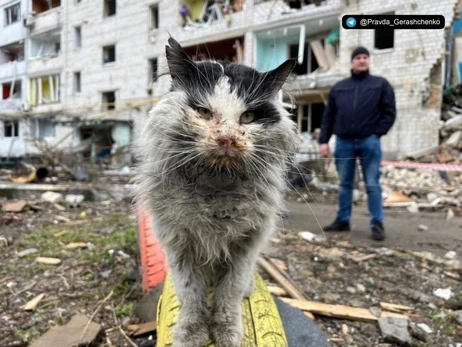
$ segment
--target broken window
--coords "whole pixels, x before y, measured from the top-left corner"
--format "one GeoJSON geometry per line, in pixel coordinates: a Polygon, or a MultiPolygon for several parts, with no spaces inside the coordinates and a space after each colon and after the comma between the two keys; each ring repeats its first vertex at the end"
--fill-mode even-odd
{"type": "Polygon", "coordinates": [[[30,81],[30,98],[29,102],[31,106],[56,102],[60,102],[60,74],[55,74],[57,75],[52,75],[33,78],[30,81]]]}
{"type": "Polygon", "coordinates": [[[14,83],[10,82],[4,83],[2,85],[2,100],[4,100],[10,98],[20,98],[21,96],[21,82],[19,81],[15,81],[14,83]]]}
{"type": "Polygon", "coordinates": [[[157,3],[156,5],[152,5],[150,8],[150,29],[155,29],[159,28],[159,9],[157,3]]]}
{"type": "Polygon", "coordinates": [[[245,38],[241,37],[234,38],[220,41],[210,42],[206,44],[202,44],[195,46],[186,47],[185,51],[192,60],[197,61],[212,59],[233,62],[237,63],[242,61],[243,57],[243,52],[242,48],[244,44],[244,39],[245,38]]]}
{"type": "Polygon", "coordinates": [[[54,138],[55,136],[55,127],[53,122],[49,119],[32,119],[31,122],[31,135],[36,138],[42,139],[49,138],[54,138]]]}
{"type": "Polygon", "coordinates": [[[15,4],[6,8],[5,9],[5,24],[8,25],[12,24],[19,21],[21,17],[20,12],[20,3],[16,3],[18,4],[15,4]]]}
{"type": "Polygon", "coordinates": [[[325,103],[319,102],[321,103],[314,103],[301,105],[297,106],[302,108],[302,116],[300,124],[301,125],[300,132],[307,132],[312,133],[315,129],[319,129],[321,126],[322,119],[325,107],[325,103]]]}
{"type": "Polygon", "coordinates": [[[19,121],[17,120],[12,120],[10,121],[5,121],[4,124],[4,137],[19,137],[19,121]]]}
{"type": "Polygon", "coordinates": [[[75,72],[74,75],[74,92],[77,93],[81,92],[81,73],[79,72],[75,72]]]}
{"type": "Polygon", "coordinates": [[[116,0],[104,0],[104,17],[107,17],[112,16],[116,14],[116,0]]]}
{"type": "MultiPolygon", "coordinates": [[[[303,75],[314,72],[315,70],[319,68],[319,65],[312,48],[308,41],[305,45],[303,61],[302,65],[297,62],[294,72],[298,75],[303,75]]],[[[290,58],[298,58],[299,50],[299,44],[289,45],[289,50],[290,58]]]]}
{"type": "Polygon", "coordinates": [[[112,63],[110,62],[115,62],[116,58],[115,44],[110,46],[107,46],[103,47],[103,64],[112,63]]]}
{"type": "Polygon", "coordinates": [[[32,0],[32,8],[34,12],[38,13],[42,13],[54,8],[62,6],[61,5],[61,0],[32,0]]]}
{"type": "Polygon", "coordinates": [[[40,58],[54,56],[58,55],[60,53],[61,39],[61,35],[59,31],[54,31],[56,32],[49,33],[35,37],[31,38],[30,53],[30,58],[40,58]]]}
{"type": "Polygon", "coordinates": [[[74,28],[75,38],[75,46],[76,48],[80,48],[82,44],[81,29],[80,25],[74,28]]]}
{"type": "Polygon", "coordinates": [[[103,110],[114,110],[115,108],[116,97],[115,96],[115,91],[110,91],[108,92],[103,92],[102,95],[103,110]]]}
{"type": "Polygon", "coordinates": [[[55,128],[53,123],[51,120],[43,119],[42,119],[37,120],[38,135],[37,133],[39,139],[50,138],[55,137],[55,128]]]}
{"type": "Polygon", "coordinates": [[[24,59],[24,43],[14,43],[0,48],[0,64],[3,64],[14,61],[23,61],[24,59]]]}
{"type": "Polygon", "coordinates": [[[157,58],[154,58],[149,60],[149,64],[150,74],[149,72],[150,79],[150,83],[152,83],[156,81],[158,77],[158,72],[157,74],[158,69],[158,65],[157,58]]]}

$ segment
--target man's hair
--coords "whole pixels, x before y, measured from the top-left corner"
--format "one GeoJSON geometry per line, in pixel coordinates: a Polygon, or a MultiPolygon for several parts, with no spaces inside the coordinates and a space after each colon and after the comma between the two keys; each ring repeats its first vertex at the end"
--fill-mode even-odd
{"type": "Polygon", "coordinates": [[[351,60],[353,60],[357,55],[364,54],[368,56],[370,55],[368,50],[364,47],[360,46],[356,48],[355,48],[352,53],[351,56],[351,60]]]}

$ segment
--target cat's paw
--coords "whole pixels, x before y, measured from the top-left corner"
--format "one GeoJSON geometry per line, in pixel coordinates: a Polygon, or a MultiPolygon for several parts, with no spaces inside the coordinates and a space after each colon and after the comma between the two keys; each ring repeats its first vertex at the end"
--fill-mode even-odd
{"type": "Polygon", "coordinates": [[[207,343],[209,339],[209,331],[207,323],[205,319],[202,319],[196,316],[196,317],[188,316],[190,317],[185,317],[179,320],[174,329],[173,336],[173,342],[172,347],[204,347],[207,343]]]}
{"type": "Polygon", "coordinates": [[[225,314],[215,314],[213,323],[211,329],[212,338],[215,343],[217,347],[240,347],[243,339],[244,334],[240,314],[235,318],[225,314]]]}

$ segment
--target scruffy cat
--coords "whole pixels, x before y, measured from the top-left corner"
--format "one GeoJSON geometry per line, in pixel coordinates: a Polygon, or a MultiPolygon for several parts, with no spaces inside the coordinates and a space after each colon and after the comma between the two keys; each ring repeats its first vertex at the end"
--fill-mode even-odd
{"type": "Polygon", "coordinates": [[[173,88],[151,111],[142,135],[138,141],[136,153],[139,160],[137,182],[139,197],[145,200],[154,221],[154,229],[161,244],[165,248],[174,285],[181,305],[178,322],[174,331],[174,347],[204,347],[209,337],[220,347],[240,347],[243,336],[241,300],[252,293],[255,266],[261,247],[275,229],[283,203],[284,180],[287,160],[296,148],[296,128],[287,111],[274,100],[294,67],[295,61],[289,60],[270,72],[262,73],[242,65],[226,62],[193,62],[174,39],[170,38],[166,53],[173,88]],[[207,288],[214,286],[214,299],[209,311],[207,303],[207,288]]]}

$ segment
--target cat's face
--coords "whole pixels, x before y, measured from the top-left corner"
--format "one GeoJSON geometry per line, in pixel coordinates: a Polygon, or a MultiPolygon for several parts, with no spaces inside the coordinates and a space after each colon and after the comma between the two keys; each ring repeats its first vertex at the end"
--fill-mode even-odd
{"type": "Polygon", "coordinates": [[[294,132],[293,122],[289,119],[288,114],[274,99],[292,70],[296,62],[289,60],[276,69],[267,73],[261,73],[249,67],[232,63],[207,61],[203,62],[193,62],[186,54],[178,43],[171,38],[166,49],[168,64],[172,81],[172,90],[184,96],[177,101],[183,105],[169,136],[172,147],[181,148],[187,152],[197,153],[196,160],[205,165],[215,168],[226,168],[261,167],[265,162],[277,160],[292,149],[294,132]]]}

